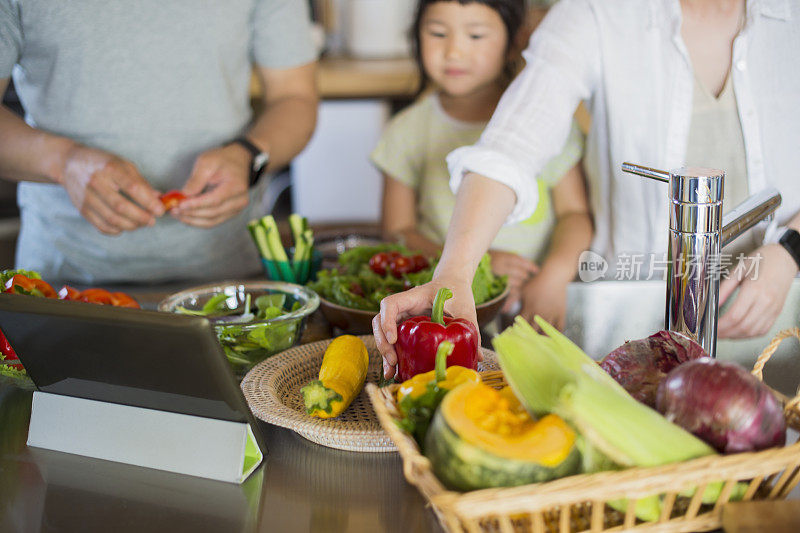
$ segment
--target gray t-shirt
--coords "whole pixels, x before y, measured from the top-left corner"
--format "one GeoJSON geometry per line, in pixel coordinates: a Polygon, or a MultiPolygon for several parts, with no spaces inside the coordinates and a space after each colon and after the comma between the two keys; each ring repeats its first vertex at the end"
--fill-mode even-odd
{"type": "MultiPolygon", "coordinates": [[[[12,76],[30,125],[108,151],[132,161],[156,190],[180,189],[187,180],[197,155],[241,135],[251,120],[249,84],[253,63],[271,68],[288,68],[314,61],[316,54],[311,41],[307,2],[296,0],[138,0],[134,2],[122,0],[0,0],[0,79],[12,76]]],[[[18,196],[22,224],[17,253],[17,267],[39,270],[46,278],[84,283],[131,281],[145,282],[233,277],[251,274],[258,270],[257,254],[246,229],[246,222],[257,215],[263,184],[251,191],[250,207],[233,219],[209,230],[187,226],[167,215],[158,219],[156,226],[107,237],[82,218],[61,186],[22,182],[18,196]]]]}

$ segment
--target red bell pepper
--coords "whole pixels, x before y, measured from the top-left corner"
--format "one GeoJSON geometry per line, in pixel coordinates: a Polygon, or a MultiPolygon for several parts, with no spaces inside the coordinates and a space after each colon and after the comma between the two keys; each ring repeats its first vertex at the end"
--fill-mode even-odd
{"type": "Polygon", "coordinates": [[[476,326],[467,320],[445,317],[443,309],[445,301],[453,296],[451,290],[443,288],[438,291],[434,300],[431,317],[419,316],[405,320],[398,328],[398,336],[395,348],[398,359],[398,381],[405,381],[418,374],[434,370],[437,349],[441,342],[448,341],[454,345],[453,353],[447,359],[447,366],[459,365],[467,368],[476,369],[479,355],[479,336],[476,326]]]}
{"type": "Polygon", "coordinates": [[[112,297],[110,292],[104,289],[98,288],[90,288],[80,292],[79,301],[90,303],[105,305],[113,305],[112,297]]]}
{"type": "MultiPolygon", "coordinates": [[[[5,360],[6,362],[10,362],[15,360],[19,363],[19,359],[13,348],[11,346],[8,340],[0,329],[0,360],[5,360]]],[[[16,370],[23,370],[24,368],[22,364],[12,364],[10,367],[16,370]]]]}
{"type": "Polygon", "coordinates": [[[58,294],[59,299],[71,301],[78,301],[80,298],[80,291],[68,285],[63,285],[59,291],[58,294]]]}
{"type": "Polygon", "coordinates": [[[135,308],[139,310],[140,306],[136,300],[129,295],[123,292],[112,292],[111,295],[111,301],[113,306],[120,307],[135,308]]]}
{"type": "Polygon", "coordinates": [[[12,278],[7,281],[5,287],[5,293],[29,295],[50,298],[57,298],[58,296],[55,290],[46,282],[40,279],[30,278],[21,274],[15,274],[12,278]]]}

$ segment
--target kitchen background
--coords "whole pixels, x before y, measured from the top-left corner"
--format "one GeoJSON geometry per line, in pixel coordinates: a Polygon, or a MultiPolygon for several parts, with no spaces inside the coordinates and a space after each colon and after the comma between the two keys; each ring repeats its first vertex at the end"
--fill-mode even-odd
{"type": "MultiPolygon", "coordinates": [[[[408,31],[416,0],[310,0],[315,27],[315,36],[321,52],[318,84],[322,99],[315,133],[309,144],[286,171],[273,176],[263,201],[265,207],[279,216],[295,211],[306,216],[314,224],[353,223],[371,226],[379,221],[381,176],[369,163],[368,155],[375,145],[385,124],[392,115],[412,101],[417,91],[418,80],[415,66],[409,55],[408,31]]],[[[15,183],[0,179],[0,269],[13,267],[15,245],[19,224],[15,183]]],[[[535,25],[555,0],[528,0],[531,7],[531,25],[535,25]]],[[[3,99],[4,104],[22,115],[22,108],[11,84],[3,99]]],[[[254,78],[251,94],[255,103],[261,91],[254,78]]]]}

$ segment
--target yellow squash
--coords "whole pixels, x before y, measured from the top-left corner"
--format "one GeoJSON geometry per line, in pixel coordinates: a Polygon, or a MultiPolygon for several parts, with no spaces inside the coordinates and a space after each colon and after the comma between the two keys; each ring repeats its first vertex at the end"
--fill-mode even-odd
{"type": "Polygon", "coordinates": [[[304,399],[304,404],[308,414],[321,418],[332,418],[341,414],[350,404],[361,389],[366,377],[369,360],[367,350],[363,342],[355,336],[349,335],[343,335],[334,339],[325,352],[319,374],[319,379],[309,383],[301,389],[304,399]]]}

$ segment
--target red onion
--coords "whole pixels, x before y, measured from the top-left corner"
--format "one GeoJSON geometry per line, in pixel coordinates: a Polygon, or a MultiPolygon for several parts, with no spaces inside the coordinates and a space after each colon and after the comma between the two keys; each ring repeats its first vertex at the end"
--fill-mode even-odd
{"type": "Polygon", "coordinates": [[[657,391],[657,409],[668,419],[692,433],[723,453],[732,453],[758,450],[775,446],[782,446],[785,442],[786,427],[781,404],[768,387],[739,365],[709,358],[702,358],[684,363],[672,370],[662,382],[657,391]]]}
{"type": "Polygon", "coordinates": [[[626,342],[603,358],[599,365],[637,400],[655,409],[657,388],[661,382],[672,369],[687,361],[708,356],[702,347],[686,335],[672,331],[660,331],[648,338],[626,342]]]}

